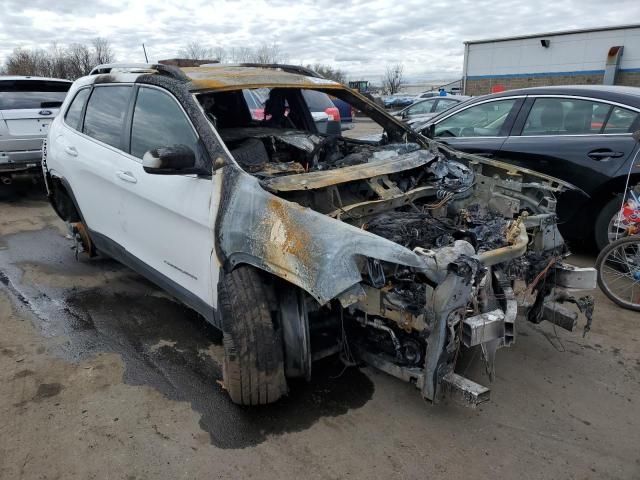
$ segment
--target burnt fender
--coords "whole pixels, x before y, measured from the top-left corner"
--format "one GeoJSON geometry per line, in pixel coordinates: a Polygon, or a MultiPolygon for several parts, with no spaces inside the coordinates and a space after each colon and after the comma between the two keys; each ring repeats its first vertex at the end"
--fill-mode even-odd
{"type": "Polygon", "coordinates": [[[217,243],[225,268],[229,270],[242,263],[250,264],[273,274],[305,290],[322,305],[361,281],[360,264],[368,257],[422,269],[427,267],[426,260],[410,250],[397,244],[294,203],[282,199],[265,191],[256,179],[247,174],[235,170],[226,174],[221,213],[216,224],[217,243]]]}

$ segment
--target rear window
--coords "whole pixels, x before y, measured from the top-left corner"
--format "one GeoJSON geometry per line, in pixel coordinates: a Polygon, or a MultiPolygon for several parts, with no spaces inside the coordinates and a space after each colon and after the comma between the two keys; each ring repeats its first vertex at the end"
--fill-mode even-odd
{"type": "Polygon", "coordinates": [[[310,111],[315,112],[324,112],[328,108],[335,107],[326,93],[310,90],[302,90],[302,94],[305,100],[310,111]]]}
{"type": "Polygon", "coordinates": [[[40,80],[5,80],[0,82],[0,110],[21,109],[50,108],[54,108],[58,106],[64,101],[66,94],[72,83],[40,80]]]}
{"type": "Polygon", "coordinates": [[[65,121],[68,125],[77,130],[80,130],[81,126],[81,116],[84,105],[88,96],[90,92],[90,88],[86,88],[79,90],[68,109],[65,117],[65,121]]]}
{"type": "Polygon", "coordinates": [[[131,92],[131,86],[104,86],[94,88],[86,109],[83,131],[86,134],[100,141],[117,148],[121,148],[121,142],[123,127],[131,92]]]}

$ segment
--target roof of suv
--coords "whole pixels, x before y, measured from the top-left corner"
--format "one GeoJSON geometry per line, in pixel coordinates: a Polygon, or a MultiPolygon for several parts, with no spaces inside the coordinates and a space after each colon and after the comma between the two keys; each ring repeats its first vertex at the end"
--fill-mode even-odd
{"type": "Polygon", "coordinates": [[[292,73],[276,68],[268,68],[237,66],[226,66],[222,65],[207,67],[189,67],[181,69],[191,81],[194,90],[227,90],[240,88],[281,87],[314,88],[320,87],[325,88],[345,88],[336,82],[322,78],[308,76],[296,73],[292,73]]]}
{"type": "Polygon", "coordinates": [[[279,87],[302,88],[330,88],[341,89],[345,87],[338,83],[321,77],[314,72],[302,67],[287,65],[263,65],[247,64],[235,65],[215,64],[206,66],[178,68],[173,66],[160,64],[106,64],[95,67],[90,74],[89,78],[101,75],[100,83],[106,83],[131,80],[131,75],[142,75],[157,74],[183,81],[190,81],[190,91],[235,90],[249,88],[279,87]]]}

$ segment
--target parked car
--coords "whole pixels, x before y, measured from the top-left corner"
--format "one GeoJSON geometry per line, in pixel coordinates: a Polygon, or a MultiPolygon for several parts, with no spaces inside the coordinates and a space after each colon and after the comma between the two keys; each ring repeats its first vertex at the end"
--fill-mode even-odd
{"type": "Polygon", "coordinates": [[[61,105],[72,82],[60,79],[20,76],[0,76],[0,179],[3,184],[10,184],[16,176],[41,176],[40,164],[42,153],[42,142],[46,135],[51,122],[58,112],[61,105]]]}
{"type": "MultiPolygon", "coordinates": [[[[309,109],[318,129],[322,133],[335,133],[340,131],[341,121],[340,111],[334,104],[329,96],[320,92],[310,91],[306,91],[302,94],[309,109]]],[[[265,103],[269,96],[270,88],[261,88],[259,89],[247,89],[243,90],[244,99],[251,113],[252,119],[256,121],[270,120],[271,116],[265,112],[265,103]]],[[[289,108],[286,104],[287,114],[289,108]]]]}
{"type": "Polygon", "coordinates": [[[50,129],[44,148],[43,166],[49,201],[68,226],[74,239],[90,256],[101,252],[126,264],[189,306],[223,332],[223,386],[235,403],[249,405],[272,403],[287,393],[287,378],[310,378],[313,360],[342,352],[351,360],[365,361],[416,386],[433,403],[449,392],[474,405],[488,399],[488,389],[454,373],[459,348],[483,345],[488,370],[492,372],[495,349],[514,343],[516,312],[539,324],[544,318],[571,329],[577,318],[561,306],[563,287],[595,288],[595,269],[574,269],[556,258],[567,251],[554,223],[555,202],[540,202],[540,198],[574,187],[565,182],[472,155],[451,153],[412,131],[362,95],[335,82],[307,74],[291,66],[179,68],[162,65],[98,65],[89,75],[76,81],[50,129]],[[355,107],[386,131],[381,142],[369,142],[319,133],[306,100],[311,92],[334,95],[355,107]],[[243,90],[269,88],[263,121],[253,119],[243,90]],[[539,301],[519,312],[512,281],[536,279],[529,286],[539,301]],[[519,215],[523,207],[533,203],[528,215],[519,215]]]}
{"type": "Polygon", "coordinates": [[[340,120],[343,125],[352,123],[353,121],[354,114],[352,106],[346,102],[338,98],[334,97],[330,97],[333,103],[339,111],[340,116],[340,120]]]}
{"type": "Polygon", "coordinates": [[[615,218],[620,207],[627,176],[631,166],[631,185],[640,181],[640,165],[630,166],[638,147],[631,133],[640,128],[640,88],[615,86],[558,86],[513,90],[476,98],[440,114],[421,124],[414,124],[414,128],[427,134],[431,132],[437,140],[464,151],[498,159],[569,181],[584,191],[587,195],[579,195],[574,192],[564,194],[559,200],[558,214],[564,223],[563,231],[568,236],[584,239],[592,235],[598,248],[603,248],[616,234],[615,218]]]}
{"type": "Polygon", "coordinates": [[[440,96],[419,100],[394,115],[411,125],[416,121],[422,121],[427,120],[435,115],[471,98],[470,96],[450,95],[445,96],[440,96]]]}
{"type": "Polygon", "coordinates": [[[415,98],[419,99],[425,99],[429,98],[438,97],[439,95],[439,91],[431,90],[433,91],[424,92],[420,94],[415,98]]]}
{"type": "Polygon", "coordinates": [[[396,109],[403,108],[412,104],[416,99],[415,97],[403,94],[396,94],[383,97],[384,107],[390,109],[396,109]]]}

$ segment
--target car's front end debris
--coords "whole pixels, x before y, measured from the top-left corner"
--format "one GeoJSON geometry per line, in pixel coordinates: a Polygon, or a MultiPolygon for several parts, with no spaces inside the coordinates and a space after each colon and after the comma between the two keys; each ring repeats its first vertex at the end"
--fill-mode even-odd
{"type": "MultiPolygon", "coordinates": [[[[481,347],[489,374],[493,376],[495,351],[515,342],[518,314],[536,323],[544,318],[566,328],[573,328],[577,314],[565,308],[566,301],[577,303],[590,318],[590,300],[570,297],[566,288],[595,288],[595,271],[568,266],[562,260],[569,254],[555,223],[555,195],[571,186],[549,177],[497,162],[455,152],[438,144],[369,142],[315,135],[309,132],[247,128],[219,132],[232,151],[250,146],[253,156],[241,155],[240,164],[246,172],[234,170],[227,173],[217,233],[227,269],[246,262],[269,272],[304,290],[315,302],[308,302],[306,313],[311,331],[317,319],[333,316],[341,320],[340,350],[347,348],[361,360],[418,386],[424,397],[436,403],[446,390],[473,405],[488,399],[489,390],[455,373],[455,365],[461,348],[481,347]],[[518,304],[513,288],[517,282],[528,289],[530,304],[518,304]]],[[[317,358],[311,350],[306,355],[317,358]]]]}

